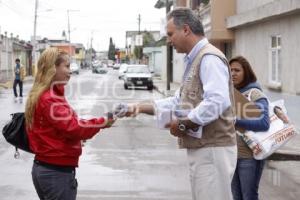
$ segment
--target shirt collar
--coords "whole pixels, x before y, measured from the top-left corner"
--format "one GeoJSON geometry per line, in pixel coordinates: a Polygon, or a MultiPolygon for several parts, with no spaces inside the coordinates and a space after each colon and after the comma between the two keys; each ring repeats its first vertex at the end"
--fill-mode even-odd
{"type": "Polygon", "coordinates": [[[204,38],[200,40],[192,49],[189,54],[187,54],[184,58],[184,62],[188,64],[192,64],[191,63],[194,59],[199,51],[207,44],[208,44],[208,42],[207,38],[204,38]]]}

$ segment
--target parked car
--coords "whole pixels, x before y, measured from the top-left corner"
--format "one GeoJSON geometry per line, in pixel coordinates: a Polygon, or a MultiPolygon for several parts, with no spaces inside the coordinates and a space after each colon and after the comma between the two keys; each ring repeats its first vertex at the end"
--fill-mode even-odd
{"type": "Polygon", "coordinates": [[[124,79],[123,77],[124,83],[124,88],[127,89],[131,86],[146,87],[147,87],[148,90],[152,90],[153,88],[153,82],[152,75],[147,65],[129,65],[128,64],[127,69],[124,73],[124,79]]]}
{"type": "Polygon", "coordinates": [[[127,70],[128,64],[124,63],[125,64],[121,64],[121,65],[118,72],[118,77],[119,79],[123,79],[124,75],[124,72],[127,70]]]}
{"type": "Polygon", "coordinates": [[[113,67],[114,65],[114,61],[112,60],[107,60],[107,67],[113,67]]]}
{"type": "Polygon", "coordinates": [[[115,70],[118,70],[120,67],[120,63],[115,63],[112,68],[115,70]]]}
{"type": "Polygon", "coordinates": [[[72,75],[74,73],[79,74],[79,67],[77,63],[72,63],[70,64],[70,68],[72,75]]]}
{"type": "Polygon", "coordinates": [[[102,74],[106,74],[108,72],[107,68],[100,64],[98,65],[94,67],[93,67],[92,71],[93,73],[102,74]]]}

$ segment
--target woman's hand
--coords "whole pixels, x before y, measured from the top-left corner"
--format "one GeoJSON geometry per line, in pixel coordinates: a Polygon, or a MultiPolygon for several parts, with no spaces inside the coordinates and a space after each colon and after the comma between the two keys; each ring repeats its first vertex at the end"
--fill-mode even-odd
{"type": "Polygon", "coordinates": [[[108,111],[107,116],[105,119],[105,127],[103,128],[109,128],[113,125],[116,120],[116,119],[113,113],[109,112],[108,111]]]}

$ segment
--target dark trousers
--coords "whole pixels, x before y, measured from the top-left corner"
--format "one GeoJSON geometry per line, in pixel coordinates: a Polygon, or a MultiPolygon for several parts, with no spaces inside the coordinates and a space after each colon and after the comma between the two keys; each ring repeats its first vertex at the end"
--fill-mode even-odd
{"type": "Polygon", "coordinates": [[[20,97],[24,96],[23,95],[22,93],[23,89],[23,82],[20,80],[15,80],[17,79],[14,80],[13,89],[15,97],[18,97],[17,88],[16,90],[17,85],[19,85],[19,89],[20,97]]]}
{"type": "Polygon", "coordinates": [[[32,169],[32,175],[33,183],[40,200],[76,200],[77,190],[77,181],[75,177],[75,170],[69,171],[61,171],[57,169],[38,164],[39,163],[34,162],[32,169]]]}
{"type": "Polygon", "coordinates": [[[232,187],[233,199],[236,200],[258,200],[259,198],[258,192],[259,188],[259,184],[263,170],[265,161],[264,160],[246,159],[238,159],[238,160],[234,176],[232,182],[232,187]]]}

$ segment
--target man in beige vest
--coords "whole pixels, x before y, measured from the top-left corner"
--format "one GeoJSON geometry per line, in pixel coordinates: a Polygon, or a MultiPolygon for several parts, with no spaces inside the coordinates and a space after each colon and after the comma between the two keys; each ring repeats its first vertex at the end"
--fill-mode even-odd
{"type": "Polygon", "coordinates": [[[144,113],[153,115],[161,110],[168,109],[174,111],[176,118],[166,125],[170,128],[170,133],[178,138],[179,146],[187,149],[187,153],[190,172],[190,177],[193,200],[232,200],[231,186],[231,182],[235,169],[237,157],[236,136],[235,137],[233,106],[233,87],[228,63],[223,53],[209,43],[205,37],[202,24],[192,10],[185,8],[176,8],[167,15],[167,41],[175,48],[178,53],[186,53],[185,62],[185,71],[180,89],[174,94],[176,96],[152,102],[146,102],[128,105],[129,110],[125,116],[134,116],[140,113],[144,113]]]}

